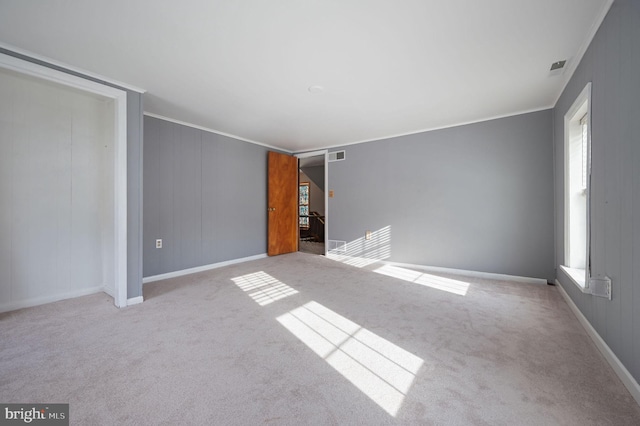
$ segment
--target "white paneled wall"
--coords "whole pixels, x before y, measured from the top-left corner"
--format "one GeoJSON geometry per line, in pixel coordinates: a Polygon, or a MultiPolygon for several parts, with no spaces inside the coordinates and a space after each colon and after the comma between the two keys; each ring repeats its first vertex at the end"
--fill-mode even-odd
{"type": "Polygon", "coordinates": [[[0,71],[0,312],[103,290],[114,292],[114,192],[113,101],[31,77],[25,77],[9,71],[0,71]]]}

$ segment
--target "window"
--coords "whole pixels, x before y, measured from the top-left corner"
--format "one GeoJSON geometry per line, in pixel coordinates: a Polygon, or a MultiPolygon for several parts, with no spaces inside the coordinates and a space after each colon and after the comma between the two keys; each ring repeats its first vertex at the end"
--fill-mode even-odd
{"type": "Polygon", "coordinates": [[[586,191],[587,185],[587,170],[588,148],[589,129],[588,120],[588,113],[585,113],[583,117],[580,119],[581,135],[582,167],[582,189],[586,191]]]}
{"type": "Polygon", "coordinates": [[[589,267],[588,263],[589,231],[589,196],[591,125],[590,112],[591,83],[589,83],[578,97],[565,116],[565,139],[564,143],[565,165],[564,169],[565,219],[565,252],[563,269],[580,288],[587,289],[589,267]]]}
{"type": "Polygon", "coordinates": [[[302,229],[309,229],[309,182],[300,182],[299,185],[299,227],[302,229]]]}

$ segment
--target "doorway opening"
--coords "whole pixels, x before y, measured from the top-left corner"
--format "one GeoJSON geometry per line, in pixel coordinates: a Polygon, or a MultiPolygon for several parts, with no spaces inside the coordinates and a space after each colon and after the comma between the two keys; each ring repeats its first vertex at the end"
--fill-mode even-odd
{"type": "Polygon", "coordinates": [[[299,223],[299,251],[313,254],[326,255],[327,217],[327,193],[326,189],[327,177],[326,150],[296,155],[299,159],[298,179],[299,195],[299,213],[298,217],[299,223]]]}

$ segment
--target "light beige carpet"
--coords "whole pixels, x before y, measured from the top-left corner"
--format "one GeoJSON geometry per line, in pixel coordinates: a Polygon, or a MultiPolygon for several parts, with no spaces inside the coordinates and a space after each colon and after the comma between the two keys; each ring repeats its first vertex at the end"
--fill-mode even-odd
{"type": "Polygon", "coordinates": [[[118,311],[107,295],[99,294],[0,315],[0,402],[69,402],[72,425],[155,424],[248,425],[261,424],[301,425],[306,424],[571,425],[640,425],[640,408],[610,369],[554,287],[431,275],[412,270],[373,264],[360,269],[319,256],[295,253],[144,285],[145,303],[118,311]]]}
{"type": "Polygon", "coordinates": [[[304,241],[300,240],[299,243],[299,251],[310,254],[324,255],[325,251],[325,242],[304,241]]]}

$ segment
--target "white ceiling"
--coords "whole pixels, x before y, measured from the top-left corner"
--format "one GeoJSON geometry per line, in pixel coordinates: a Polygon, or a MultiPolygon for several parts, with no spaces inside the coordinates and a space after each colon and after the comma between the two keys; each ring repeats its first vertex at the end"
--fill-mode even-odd
{"type": "Polygon", "coordinates": [[[429,130],[552,107],[556,101],[610,5],[611,0],[271,0],[40,0],[0,0],[0,43],[146,90],[144,111],[244,139],[297,152],[429,130]],[[553,75],[548,71],[552,62],[568,59],[564,72],[553,75]],[[321,85],[325,91],[312,94],[307,88],[321,85]]]}

